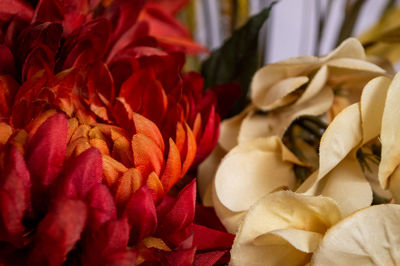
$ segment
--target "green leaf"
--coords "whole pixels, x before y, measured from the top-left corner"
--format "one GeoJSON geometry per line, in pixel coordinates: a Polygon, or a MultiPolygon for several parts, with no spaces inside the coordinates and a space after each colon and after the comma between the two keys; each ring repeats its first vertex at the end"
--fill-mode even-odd
{"type": "Polygon", "coordinates": [[[247,96],[251,79],[254,74],[260,66],[260,60],[258,45],[258,40],[259,32],[264,23],[269,16],[270,11],[275,2],[251,18],[249,20],[244,26],[233,32],[232,36],[218,49],[212,52],[208,59],[202,64],[202,74],[205,80],[205,87],[208,88],[224,83],[237,81],[242,87],[242,96],[235,104],[232,116],[233,115],[241,111],[247,103],[247,96]]]}

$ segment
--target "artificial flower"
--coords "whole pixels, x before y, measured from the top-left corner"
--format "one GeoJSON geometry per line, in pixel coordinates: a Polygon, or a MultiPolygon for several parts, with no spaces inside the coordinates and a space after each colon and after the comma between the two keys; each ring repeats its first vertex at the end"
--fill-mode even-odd
{"type": "Polygon", "coordinates": [[[341,214],[335,202],[331,199],[327,197],[318,197],[302,195],[287,191],[279,191],[265,196],[250,208],[243,221],[236,236],[231,252],[231,265],[304,265],[309,262],[312,254],[318,247],[323,236],[328,229],[341,219],[341,214]]]}
{"type": "Polygon", "coordinates": [[[233,236],[225,232],[222,227],[212,229],[194,222],[196,191],[195,180],[178,192],[176,197],[168,194],[172,187],[211,152],[218,139],[220,115],[226,112],[226,105],[217,105],[221,93],[230,88],[221,86],[203,93],[203,79],[196,73],[181,74],[185,54],[175,53],[174,42],[170,42],[167,50],[159,50],[160,44],[149,32],[150,19],[136,20],[143,10],[143,1],[104,1],[90,2],[41,0],[33,8],[23,1],[10,2],[11,9],[2,9],[2,52],[6,59],[1,64],[1,120],[0,145],[2,174],[1,179],[1,239],[4,243],[0,252],[1,263],[31,263],[57,265],[63,263],[105,265],[111,263],[132,265],[140,263],[161,263],[175,265],[203,264],[227,261],[226,252],[232,244],[233,236]]]}
{"type": "MultiPolygon", "coordinates": [[[[226,150],[230,150],[238,143],[244,142],[258,137],[277,136],[282,137],[289,126],[296,118],[306,115],[311,115],[315,116],[324,114],[332,108],[335,110],[329,114],[333,115],[338,112],[336,103],[334,93],[345,94],[349,104],[358,101],[361,90],[370,79],[380,75],[384,75],[386,71],[377,65],[368,62],[363,49],[358,40],[351,38],[342,43],[339,47],[327,55],[319,58],[310,56],[306,56],[284,60],[276,63],[270,64],[261,69],[254,75],[251,85],[251,104],[240,114],[223,122],[221,129],[220,145],[226,150]]],[[[341,106],[345,102],[341,101],[341,106]]]]}

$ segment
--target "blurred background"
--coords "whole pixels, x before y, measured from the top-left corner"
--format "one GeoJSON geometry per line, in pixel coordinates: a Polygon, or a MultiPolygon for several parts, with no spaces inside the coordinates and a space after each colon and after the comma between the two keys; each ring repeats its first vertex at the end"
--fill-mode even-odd
{"type": "MultiPolygon", "coordinates": [[[[278,61],[290,57],[302,55],[320,55],[325,54],[337,46],[341,41],[350,36],[356,36],[360,38],[370,54],[387,56],[392,62],[396,63],[398,58],[396,50],[390,55],[385,54],[385,45],[390,45],[394,38],[400,39],[400,13],[398,7],[398,1],[392,0],[279,0],[275,5],[269,18],[260,33],[259,40],[260,47],[264,60],[264,64],[278,61]],[[383,38],[388,31],[392,41],[383,38]]],[[[188,25],[195,40],[212,50],[218,48],[232,33],[236,29],[246,23],[247,19],[275,1],[268,0],[191,0],[188,6],[180,14],[180,19],[188,25]]]]}

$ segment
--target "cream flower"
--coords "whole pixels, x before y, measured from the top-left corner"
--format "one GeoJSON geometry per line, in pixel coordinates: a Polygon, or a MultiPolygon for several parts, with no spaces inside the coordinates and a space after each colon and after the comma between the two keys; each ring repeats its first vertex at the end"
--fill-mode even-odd
{"type": "Polygon", "coordinates": [[[365,209],[358,211],[347,217],[329,229],[322,240],[318,249],[314,252],[311,265],[320,266],[340,265],[345,266],[361,265],[365,266],[386,265],[400,265],[400,229],[399,225],[400,217],[400,206],[393,204],[383,204],[369,207],[365,209]]]}
{"type": "Polygon", "coordinates": [[[319,196],[319,197],[303,195],[287,191],[281,191],[266,195],[251,207],[244,219],[236,236],[231,252],[231,260],[230,265],[268,265],[272,266],[277,265],[304,265],[310,261],[311,255],[318,247],[319,243],[327,229],[332,226],[342,218],[339,209],[334,201],[330,198],[319,196]]]}
{"type": "Polygon", "coordinates": [[[223,122],[221,126],[220,145],[227,150],[232,149],[235,145],[258,137],[277,136],[281,137],[292,122],[297,118],[304,115],[321,115],[331,110],[330,115],[335,115],[346,102],[340,97],[334,102],[334,90],[339,87],[351,104],[358,101],[361,90],[368,81],[377,76],[385,74],[385,70],[372,63],[368,62],[361,44],[355,38],[350,38],[342,43],[339,47],[324,57],[318,57],[306,56],[284,60],[273,64],[268,65],[258,71],[253,78],[251,86],[251,97],[252,103],[240,114],[223,122]]]}

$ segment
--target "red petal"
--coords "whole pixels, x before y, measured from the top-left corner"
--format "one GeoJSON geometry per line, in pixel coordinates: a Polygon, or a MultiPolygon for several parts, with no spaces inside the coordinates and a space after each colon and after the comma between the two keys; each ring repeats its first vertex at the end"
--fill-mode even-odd
{"type": "Polygon", "coordinates": [[[211,152],[217,143],[219,134],[219,129],[220,117],[215,112],[215,107],[213,104],[210,110],[207,121],[207,123],[203,132],[200,140],[198,143],[198,148],[194,164],[192,165],[197,165],[205,159],[211,152]]]}
{"type": "Polygon", "coordinates": [[[64,193],[67,197],[76,197],[84,200],[88,192],[96,185],[102,183],[102,156],[99,150],[95,148],[89,148],[73,160],[68,166],[67,171],[65,174],[66,177],[63,189],[64,193]]]}
{"type": "Polygon", "coordinates": [[[18,16],[24,20],[30,20],[33,14],[33,10],[25,1],[19,0],[1,0],[0,3],[0,19],[3,20],[7,20],[15,15],[18,16]]]}
{"type": "Polygon", "coordinates": [[[29,140],[28,164],[31,174],[32,172],[33,183],[42,186],[46,186],[52,183],[59,173],[60,173],[64,160],[66,149],[68,129],[68,123],[64,114],[56,114],[45,121],[39,128],[33,137],[29,140]]]}
{"type": "MultiPolygon", "coordinates": [[[[9,116],[11,112],[11,106],[13,105],[13,101],[19,87],[19,84],[10,76],[6,75],[4,76],[0,76],[0,113],[2,117],[0,120],[8,120],[9,116]]],[[[1,54],[0,57],[1,59],[1,54]]]]}
{"type": "Polygon", "coordinates": [[[128,203],[126,207],[124,212],[124,216],[128,217],[129,223],[132,227],[130,235],[130,240],[132,244],[136,244],[145,237],[148,236],[154,232],[157,226],[157,217],[152,194],[151,190],[144,186],[143,186],[133,194],[128,203]]]}
{"type": "Polygon", "coordinates": [[[168,263],[168,265],[173,265],[186,266],[193,265],[193,262],[196,249],[195,248],[191,248],[191,249],[180,250],[169,253],[168,254],[166,257],[166,259],[168,263]]]}
{"type": "Polygon", "coordinates": [[[195,223],[201,225],[214,229],[225,232],[227,231],[217,216],[213,207],[206,207],[202,205],[198,204],[196,206],[195,219],[195,223]]]}
{"type": "Polygon", "coordinates": [[[224,255],[228,251],[211,251],[213,252],[209,252],[197,254],[196,253],[195,258],[193,264],[195,266],[212,266],[216,264],[224,255]]]}
{"type": "Polygon", "coordinates": [[[16,147],[12,146],[9,153],[5,157],[6,162],[0,178],[0,241],[5,241],[13,243],[15,245],[22,244],[17,242],[22,241],[22,236],[24,231],[24,227],[22,224],[22,219],[26,211],[30,209],[30,175],[22,155],[16,147]]]}
{"type": "Polygon", "coordinates": [[[193,221],[195,212],[196,190],[196,183],[194,179],[192,182],[181,190],[176,199],[172,200],[167,197],[164,200],[157,208],[157,210],[159,221],[159,225],[157,231],[158,235],[164,236],[180,230],[190,225],[193,221]]]}
{"type": "Polygon", "coordinates": [[[34,243],[30,256],[30,265],[61,265],[65,260],[67,255],[72,249],[78,240],[85,226],[87,211],[85,204],[81,200],[63,199],[65,200],[58,201],[54,207],[45,217],[40,223],[35,234],[34,243]]]}
{"type": "Polygon", "coordinates": [[[122,252],[117,252],[110,255],[103,261],[103,265],[112,266],[135,266],[136,264],[137,255],[136,252],[132,251],[120,251],[122,252]]]}
{"type": "Polygon", "coordinates": [[[46,21],[57,22],[62,21],[64,17],[64,12],[63,8],[61,4],[58,0],[40,0],[36,7],[35,12],[32,19],[32,23],[39,22],[48,22],[46,21]]]}
{"type": "Polygon", "coordinates": [[[90,237],[84,241],[84,246],[83,265],[106,265],[105,260],[108,256],[112,256],[113,254],[126,251],[129,239],[129,225],[126,219],[121,219],[117,220],[112,220],[103,225],[98,232],[90,237]]]}
{"type": "Polygon", "coordinates": [[[159,81],[155,79],[153,72],[148,69],[142,69],[135,72],[122,84],[119,96],[125,99],[125,101],[129,104],[133,111],[139,113],[153,121],[157,124],[159,123],[166,112],[168,101],[162,85],[159,81]]]}
{"type": "Polygon", "coordinates": [[[16,73],[14,58],[14,57],[9,48],[6,46],[2,44],[0,44],[0,58],[2,58],[1,62],[0,63],[0,75],[8,74],[13,75],[17,74],[16,73]]]}
{"type": "Polygon", "coordinates": [[[228,233],[208,228],[204,226],[193,224],[194,238],[194,246],[196,246],[198,250],[207,250],[226,249],[230,249],[233,243],[235,235],[228,233]]]}
{"type": "Polygon", "coordinates": [[[60,54],[60,57],[58,65],[58,70],[70,68],[81,53],[82,53],[87,49],[91,50],[97,55],[99,59],[102,58],[106,51],[107,43],[111,29],[110,28],[110,22],[105,19],[97,19],[89,22],[84,25],[76,30],[68,36],[64,43],[63,48],[60,54]]]}
{"type": "Polygon", "coordinates": [[[116,209],[115,205],[114,200],[110,192],[108,187],[102,184],[98,184],[93,187],[88,194],[87,198],[87,202],[89,206],[88,228],[94,232],[98,230],[102,225],[112,219],[116,219],[116,209]]]}
{"type": "Polygon", "coordinates": [[[146,3],[146,6],[157,8],[162,10],[173,15],[177,13],[180,10],[187,4],[188,4],[189,0],[157,0],[155,1],[153,0],[146,3]]]}
{"type": "Polygon", "coordinates": [[[106,15],[114,26],[113,29],[112,34],[110,37],[110,45],[111,47],[116,43],[118,39],[122,38],[121,36],[129,30],[137,21],[137,17],[142,8],[144,4],[144,0],[138,0],[134,1],[130,0],[114,0],[111,5],[106,11],[106,15]]]}
{"type": "Polygon", "coordinates": [[[148,33],[149,29],[148,24],[144,22],[140,22],[135,24],[117,40],[108,54],[106,61],[108,63],[112,62],[115,57],[118,53],[123,53],[123,50],[134,43],[137,40],[141,38],[145,37],[149,35],[148,33]]]}

